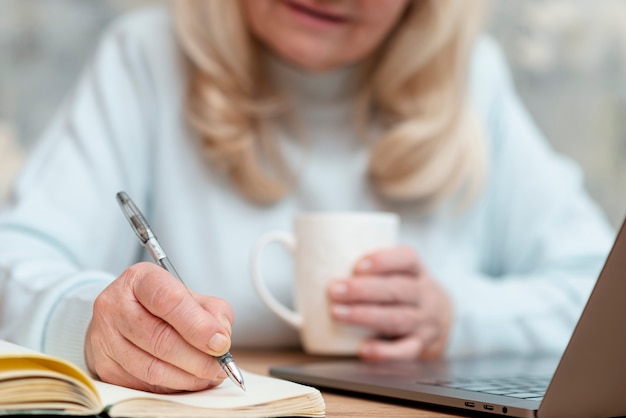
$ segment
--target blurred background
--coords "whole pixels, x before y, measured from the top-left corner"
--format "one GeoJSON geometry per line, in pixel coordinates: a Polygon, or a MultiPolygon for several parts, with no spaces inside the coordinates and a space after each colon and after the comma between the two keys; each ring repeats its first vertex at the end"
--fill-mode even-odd
{"type": "MultiPolygon", "coordinates": [[[[500,42],[509,60],[519,93],[539,126],[556,149],[576,159],[585,170],[588,188],[604,209],[614,225],[618,225],[626,213],[626,0],[493,0],[487,30],[500,42]]],[[[0,0],[0,201],[5,193],[12,174],[60,103],[69,93],[92,53],[100,32],[107,23],[121,13],[160,0],[0,0]]]]}

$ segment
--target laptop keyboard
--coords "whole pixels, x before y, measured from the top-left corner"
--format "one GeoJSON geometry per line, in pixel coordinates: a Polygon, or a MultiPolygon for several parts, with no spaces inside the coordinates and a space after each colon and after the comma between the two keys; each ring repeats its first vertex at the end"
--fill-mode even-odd
{"type": "Polygon", "coordinates": [[[523,376],[518,376],[514,377],[500,377],[478,378],[460,378],[448,381],[444,380],[430,381],[418,381],[418,383],[424,383],[444,387],[505,396],[524,399],[541,400],[544,395],[550,381],[551,377],[523,376]]]}

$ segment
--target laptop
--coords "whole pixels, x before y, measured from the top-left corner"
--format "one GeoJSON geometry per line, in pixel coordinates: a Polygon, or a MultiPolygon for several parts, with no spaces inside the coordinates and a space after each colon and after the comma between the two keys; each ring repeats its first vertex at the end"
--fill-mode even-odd
{"type": "Polygon", "coordinates": [[[419,362],[369,363],[344,359],[314,362],[309,364],[277,366],[270,368],[270,375],[309,385],[361,395],[374,395],[385,398],[413,402],[419,407],[436,406],[503,416],[548,418],[553,417],[603,417],[626,416],[626,220],[619,233],[565,351],[560,358],[540,357],[521,358],[512,356],[419,362]]]}

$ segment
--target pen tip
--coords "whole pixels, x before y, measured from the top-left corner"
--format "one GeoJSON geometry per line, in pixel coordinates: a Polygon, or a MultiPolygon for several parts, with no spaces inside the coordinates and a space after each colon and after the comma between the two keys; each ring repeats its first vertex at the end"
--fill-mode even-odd
{"type": "Polygon", "coordinates": [[[244,392],[248,392],[247,391],[245,384],[241,383],[240,386],[244,392]]]}

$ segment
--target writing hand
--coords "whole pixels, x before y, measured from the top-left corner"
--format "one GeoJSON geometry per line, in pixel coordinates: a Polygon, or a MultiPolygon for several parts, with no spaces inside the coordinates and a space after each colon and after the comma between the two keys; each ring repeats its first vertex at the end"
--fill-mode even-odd
{"type": "Polygon", "coordinates": [[[85,339],[85,360],[90,371],[106,382],[137,389],[162,393],[200,390],[215,386],[222,382],[227,376],[213,356],[224,355],[230,348],[231,325],[234,317],[232,308],[222,299],[196,294],[162,268],[152,263],[139,263],[128,268],[98,296],[94,303],[93,314],[85,339]]]}
{"type": "Polygon", "coordinates": [[[452,320],[452,302],[443,289],[435,282],[412,249],[404,245],[371,253],[361,258],[354,269],[353,277],[335,280],[329,285],[328,294],[331,305],[331,315],[337,322],[365,326],[374,330],[379,337],[367,340],[361,345],[359,354],[361,358],[369,360],[432,358],[440,357],[444,353],[452,320]]]}

